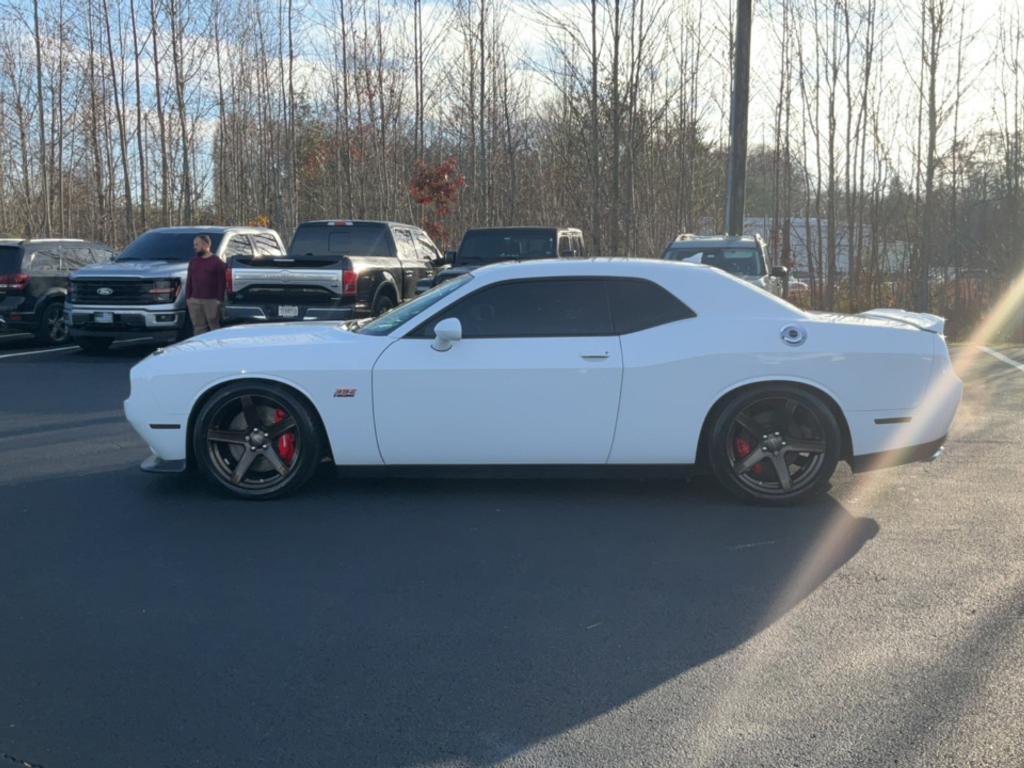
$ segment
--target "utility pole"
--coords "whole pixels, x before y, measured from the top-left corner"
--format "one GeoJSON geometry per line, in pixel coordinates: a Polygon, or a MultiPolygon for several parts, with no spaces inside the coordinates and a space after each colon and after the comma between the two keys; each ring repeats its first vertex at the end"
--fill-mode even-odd
{"type": "Polygon", "coordinates": [[[727,235],[736,236],[742,235],[744,218],[749,94],[749,79],[752,11],[752,0],[737,0],[737,15],[735,35],[730,123],[730,150],[728,164],[727,189],[725,211],[725,227],[727,235]]]}

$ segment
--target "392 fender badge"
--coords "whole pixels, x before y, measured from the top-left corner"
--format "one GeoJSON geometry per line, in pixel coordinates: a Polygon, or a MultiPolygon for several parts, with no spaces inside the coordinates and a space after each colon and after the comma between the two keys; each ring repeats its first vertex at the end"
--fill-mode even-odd
{"type": "Polygon", "coordinates": [[[356,396],[357,389],[351,388],[342,388],[336,390],[334,394],[334,398],[351,398],[356,396]]]}

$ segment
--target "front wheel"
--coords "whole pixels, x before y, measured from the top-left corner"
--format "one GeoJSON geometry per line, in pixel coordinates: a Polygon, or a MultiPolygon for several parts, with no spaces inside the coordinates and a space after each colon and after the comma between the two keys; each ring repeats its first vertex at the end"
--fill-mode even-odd
{"type": "Polygon", "coordinates": [[[774,506],[797,504],[825,491],[839,459],[842,437],[836,417],[820,397],[799,387],[787,385],[765,385],[748,390],[727,403],[712,422],[709,444],[709,460],[716,478],[729,491],[745,501],[774,506]]]}
{"type": "Polygon", "coordinates": [[[203,406],[194,422],[192,444],[195,460],[204,475],[216,485],[240,497],[252,499],[266,499],[295,490],[309,480],[322,456],[320,434],[313,416],[306,405],[287,389],[274,384],[240,383],[228,386],[214,394],[203,406]]]}

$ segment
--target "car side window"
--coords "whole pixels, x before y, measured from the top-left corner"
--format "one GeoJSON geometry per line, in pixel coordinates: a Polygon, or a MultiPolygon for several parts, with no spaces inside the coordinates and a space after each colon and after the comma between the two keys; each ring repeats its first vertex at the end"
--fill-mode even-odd
{"type": "Polygon", "coordinates": [[[411,234],[407,229],[395,229],[393,232],[398,254],[398,258],[402,261],[415,261],[419,259],[411,234]]]}
{"type": "Polygon", "coordinates": [[[606,280],[595,279],[533,279],[502,283],[483,288],[448,308],[419,327],[410,336],[417,338],[433,338],[433,327],[441,320],[452,317],[461,321],[463,338],[504,338],[602,336],[614,335],[606,280]]]}
{"type": "Polygon", "coordinates": [[[433,261],[441,258],[441,254],[439,250],[425,233],[419,231],[416,238],[416,246],[421,259],[428,261],[433,261]]]}
{"type": "Polygon", "coordinates": [[[283,251],[273,236],[267,233],[257,233],[250,236],[255,247],[257,257],[278,256],[283,255],[283,251]]]}
{"type": "Polygon", "coordinates": [[[235,235],[230,238],[224,250],[224,259],[228,261],[236,257],[253,257],[253,249],[248,237],[244,235],[235,235]]]}
{"type": "Polygon", "coordinates": [[[61,271],[61,256],[59,246],[40,248],[34,251],[31,262],[30,274],[42,276],[55,275],[61,271]]]}
{"type": "Polygon", "coordinates": [[[697,315],[685,304],[663,287],[648,280],[636,278],[622,278],[610,280],[612,311],[616,334],[627,334],[681,320],[693,318],[697,315]]]}
{"type": "Polygon", "coordinates": [[[574,235],[574,240],[576,244],[578,258],[586,258],[586,251],[583,239],[581,234],[574,235]]]}
{"type": "Polygon", "coordinates": [[[558,239],[558,248],[557,257],[562,258],[573,258],[575,255],[572,241],[567,235],[561,234],[558,239]]]}
{"type": "Polygon", "coordinates": [[[66,245],[62,248],[63,258],[63,262],[62,266],[65,271],[74,271],[91,263],[90,249],[85,246],[80,246],[66,245]]]}

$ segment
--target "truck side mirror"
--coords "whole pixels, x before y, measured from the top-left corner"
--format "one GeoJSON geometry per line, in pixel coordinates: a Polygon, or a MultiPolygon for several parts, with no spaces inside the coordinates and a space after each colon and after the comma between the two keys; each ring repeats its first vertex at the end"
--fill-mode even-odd
{"type": "Polygon", "coordinates": [[[783,266],[773,266],[770,271],[770,276],[776,278],[784,280],[788,279],[789,271],[787,267],[783,266]]]}

